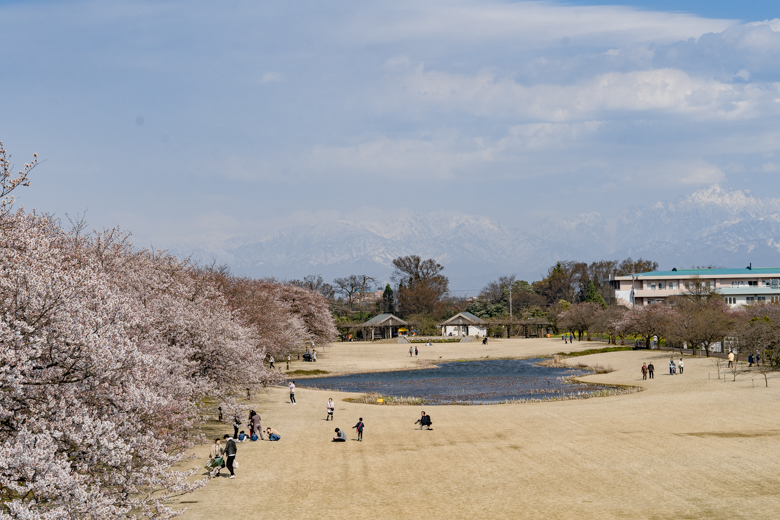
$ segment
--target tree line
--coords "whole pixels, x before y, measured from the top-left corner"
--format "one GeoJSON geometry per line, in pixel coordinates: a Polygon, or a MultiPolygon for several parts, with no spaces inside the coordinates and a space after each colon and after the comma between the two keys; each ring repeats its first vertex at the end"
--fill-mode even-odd
{"type": "Polygon", "coordinates": [[[0,442],[4,448],[0,464],[0,518],[117,518],[132,514],[142,518],[170,518],[178,515],[164,504],[168,497],[200,487],[206,482],[188,480],[195,473],[172,470],[195,439],[209,409],[220,404],[229,415],[240,410],[239,397],[282,380],[282,375],[263,364],[267,355],[282,356],[311,341],[331,342],[337,335],[327,299],[319,293],[281,283],[235,277],[224,269],[195,266],[165,253],[134,248],[128,235],[115,229],[86,233],[83,219],[66,229],[52,216],[13,208],[12,190],[25,185],[36,160],[14,175],[8,155],[0,143],[0,380],[0,442]]]}

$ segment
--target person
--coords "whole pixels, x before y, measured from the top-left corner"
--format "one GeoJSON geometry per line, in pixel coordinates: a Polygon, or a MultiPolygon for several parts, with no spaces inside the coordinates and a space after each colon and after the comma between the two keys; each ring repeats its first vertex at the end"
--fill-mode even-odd
{"type": "Polygon", "coordinates": [[[409,354],[411,358],[413,355],[413,348],[411,345],[409,348],[409,354]]]}
{"type": "Polygon", "coordinates": [[[296,404],[295,397],[295,383],[296,382],[292,381],[288,384],[288,386],[290,390],[290,400],[292,404],[296,404]]]}
{"type": "Polygon", "coordinates": [[[752,367],[753,361],[754,363],[754,357],[752,353],[750,353],[748,357],[749,367],[752,367]]]}
{"type": "Polygon", "coordinates": [[[727,368],[729,368],[733,366],[733,364],[735,357],[733,351],[734,350],[730,350],[728,356],[728,364],[727,368]]]}
{"type": "Polygon", "coordinates": [[[415,356],[419,355],[418,354],[418,350],[416,346],[414,350],[415,356]]]}
{"type": "Polygon", "coordinates": [[[654,366],[652,362],[651,361],[648,365],[647,370],[648,368],[648,375],[650,379],[653,379],[654,377],[654,366]]]}
{"type": "Polygon", "coordinates": [[[222,448],[220,439],[216,437],[215,442],[211,447],[210,454],[210,463],[208,467],[212,468],[209,474],[209,478],[212,478],[220,476],[220,471],[223,466],[224,468],[224,461],[222,458],[224,454],[224,449],[222,448]]]}
{"type": "Polygon", "coordinates": [[[253,412],[253,414],[250,420],[253,429],[255,434],[259,436],[260,440],[263,440],[263,432],[261,424],[261,417],[257,414],[253,412]]]}
{"type": "Polygon", "coordinates": [[[679,374],[683,374],[684,365],[682,356],[679,361],[678,366],[679,374]]]}
{"type": "Polygon", "coordinates": [[[266,429],[266,433],[268,436],[268,440],[271,441],[278,441],[280,440],[280,436],[279,432],[269,427],[266,429]]]}
{"type": "Polygon", "coordinates": [[[486,335],[483,339],[482,343],[483,345],[487,345],[488,343],[488,338],[486,335]]]}
{"type": "Polygon", "coordinates": [[[223,421],[223,413],[221,405],[220,407],[218,407],[219,414],[218,417],[218,421],[221,422],[223,421]]]}
{"type": "Polygon", "coordinates": [[[316,349],[313,349],[312,352],[312,361],[315,362],[317,361],[317,354],[316,349]]]}
{"type": "Polygon", "coordinates": [[[646,363],[643,363],[641,370],[643,380],[646,380],[647,378],[647,367],[646,363]]]}
{"type": "Polygon", "coordinates": [[[673,358],[670,358],[670,362],[669,367],[670,375],[674,375],[676,371],[676,366],[673,358]]]}
{"type": "Polygon", "coordinates": [[[362,442],[363,433],[364,425],[362,417],[361,417],[356,425],[352,427],[352,428],[356,429],[358,436],[358,441],[362,442]]]}
{"type": "Polygon", "coordinates": [[[417,422],[416,420],[415,424],[420,424],[420,429],[423,429],[423,427],[427,427],[428,431],[432,429],[431,425],[432,425],[431,417],[428,415],[426,415],[424,411],[422,412],[421,413],[421,417],[417,422]]]}
{"type": "Polygon", "coordinates": [[[238,435],[239,429],[241,425],[241,421],[237,412],[236,414],[235,412],[233,421],[234,433],[233,437],[234,439],[238,437],[238,435]]]}
{"type": "Polygon", "coordinates": [[[258,441],[259,438],[258,437],[257,432],[255,432],[250,436],[249,440],[253,442],[258,441]]]}
{"type": "Polygon", "coordinates": [[[756,359],[756,365],[758,366],[760,363],[761,357],[760,353],[757,353],[756,356],[755,361],[756,359]]]}
{"type": "Polygon", "coordinates": [[[274,363],[275,361],[273,356],[269,356],[269,364],[271,369],[275,368],[274,367],[274,363]]]}
{"type": "Polygon", "coordinates": [[[230,474],[230,479],[234,479],[234,465],[235,459],[237,452],[237,447],[236,443],[233,438],[226,434],[225,433],[224,438],[226,441],[225,446],[226,466],[230,474]]]}
{"type": "Polygon", "coordinates": [[[334,414],[335,406],[333,402],[332,398],[329,398],[327,403],[326,404],[327,413],[326,420],[331,420],[331,422],[334,418],[334,414]]]}
{"type": "Polygon", "coordinates": [[[248,437],[247,436],[245,433],[246,432],[242,430],[239,434],[238,439],[239,442],[245,442],[248,437]]]}
{"type": "Polygon", "coordinates": [[[333,442],[346,442],[346,433],[342,431],[338,428],[335,429],[336,436],[334,437],[333,438],[333,442]]]}
{"type": "Polygon", "coordinates": [[[292,355],[288,354],[287,359],[287,370],[289,370],[289,365],[291,360],[291,356],[292,355]]]}

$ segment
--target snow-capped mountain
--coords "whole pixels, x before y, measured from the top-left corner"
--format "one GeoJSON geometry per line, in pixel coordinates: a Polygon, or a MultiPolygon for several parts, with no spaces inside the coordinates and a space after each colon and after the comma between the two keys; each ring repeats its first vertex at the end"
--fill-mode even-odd
{"type": "Polygon", "coordinates": [[[586,261],[640,256],[658,261],[662,268],[712,264],[734,267],[746,265],[780,266],[780,199],[760,198],[739,190],[727,190],[715,185],[671,202],[662,202],[632,209],[613,216],[590,212],[564,221],[545,220],[523,229],[504,226],[486,217],[446,211],[425,214],[402,210],[354,218],[328,219],[311,226],[290,227],[267,237],[255,239],[244,237],[195,249],[193,257],[217,260],[230,266],[235,272],[260,277],[290,278],[319,273],[326,279],[364,272],[386,281],[392,269],[391,260],[397,256],[411,254],[434,258],[444,265],[452,288],[475,292],[491,278],[512,273],[530,280],[538,279],[556,260],[571,259],[586,261]]]}

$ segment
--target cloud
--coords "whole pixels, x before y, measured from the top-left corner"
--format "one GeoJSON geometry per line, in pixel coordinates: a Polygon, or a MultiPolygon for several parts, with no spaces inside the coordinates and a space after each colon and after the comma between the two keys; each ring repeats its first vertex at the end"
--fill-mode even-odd
{"type": "Polygon", "coordinates": [[[733,119],[766,116],[768,111],[776,114],[779,107],[775,101],[780,94],[780,82],[763,85],[725,83],[710,79],[696,78],[679,69],[658,69],[600,74],[569,85],[551,84],[523,85],[506,76],[502,77],[489,70],[483,70],[473,75],[457,74],[439,70],[426,70],[421,63],[400,75],[390,79],[411,101],[448,110],[464,112],[483,117],[513,117],[528,120],[560,122],[594,118],[608,118],[610,113],[640,112],[655,111],[688,115],[701,119],[733,119]]]}
{"type": "Polygon", "coordinates": [[[281,82],[284,77],[282,73],[276,72],[265,72],[262,76],[259,82],[262,84],[274,83],[281,82]]]}

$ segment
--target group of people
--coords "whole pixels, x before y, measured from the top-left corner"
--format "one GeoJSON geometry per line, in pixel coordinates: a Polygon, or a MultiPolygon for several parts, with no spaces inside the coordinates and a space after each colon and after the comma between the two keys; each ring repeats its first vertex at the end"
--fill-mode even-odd
{"type": "MultiPolygon", "coordinates": [[[[229,478],[234,478],[234,469],[239,466],[235,459],[237,452],[237,442],[255,442],[259,440],[265,440],[265,436],[271,441],[278,441],[281,437],[279,432],[269,426],[263,432],[260,415],[251,409],[247,424],[249,435],[243,429],[239,432],[242,422],[238,414],[234,414],[233,421],[234,435],[225,434],[222,439],[217,438],[211,448],[207,467],[210,471],[209,478],[219,477],[223,468],[227,468],[230,474],[229,478]]],[[[222,408],[219,406],[219,420],[222,421],[222,408]]]]}
{"type": "Polygon", "coordinates": [[[411,358],[414,353],[414,356],[417,356],[419,352],[417,347],[416,346],[414,347],[410,346],[409,349],[409,354],[411,358]]]}
{"type": "MultiPolygon", "coordinates": [[[[683,374],[684,366],[684,362],[682,356],[677,364],[672,356],[669,363],[669,374],[672,375],[678,374],[683,374]]],[[[655,368],[652,362],[648,363],[643,363],[641,370],[643,380],[652,379],[654,378],[654,372],[655,368]]]]}
{"type": "Polygon", "coordinates": [[[757,367],[759,365],[761,360],[761,356],[760,353],[756,352],[755,355],[752,352],[748,357],[749,367],[752,367],[753,363],[755,363],[757,367]]]}
{"type": "Polygon", "coordinates": [[[562,335],[562,338],[565,344],[569,344],[573,343],[574,337],[573,333],[566,333],[562,335]]]}
{"type": "MultiPolygon", "coordinates": [[[[363,418],[361,417],[355,426],[351,429],[355,429],[358,436],[357,441],[362,442],[363,438],[363,433],[364,427],[363,418]]],[[[347,438],[345,432],[339,428],[335,428],[335,435],[332,440],[332,442],[346,442],[347,438]]]]}

